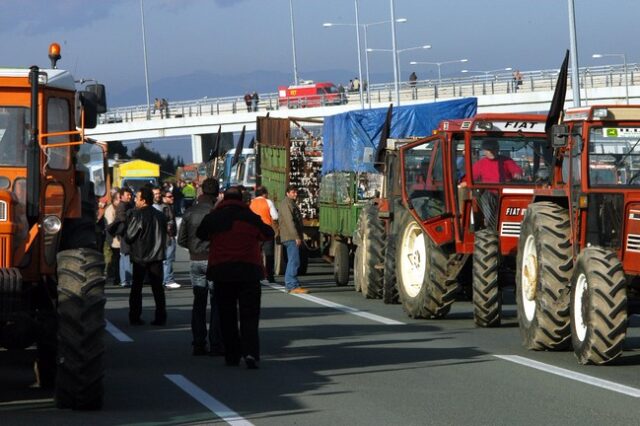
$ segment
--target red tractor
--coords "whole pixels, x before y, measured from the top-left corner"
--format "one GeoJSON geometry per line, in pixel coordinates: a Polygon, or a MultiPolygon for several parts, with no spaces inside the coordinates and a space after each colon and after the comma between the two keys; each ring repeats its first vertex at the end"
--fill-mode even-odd
{"type": "Polygon", "coordinates": [[[0,346],[9,349],[24,349],[35,343],[37,348],[36,369],[39,385],[55,387],[56,405],[61,408],[96,409],[102,406],[104,365],[102,361],[104,350],[102,338],[104,327],[104,263],[101,251],[97,251],[96,218],[97,197],[105,196],[107,189],[105,148],[84,138],[84,129],[96,126],[98,113],[107,111],[103,85],[94,84],[79,92],[70,73],[54,68],[60,56],[60,47],[55,43],[50,47],[51,69],[40,69],[34,66],[29,69],[0,68],[0,223],[0,346]]]}
{"type": "Polygon", "coordinates": [[[621,355],[625,338],[631,299],[638,297],[640,269],[640,107],[615,105],[568,109],[562,124],[552,126],[553,153],[550,186],[536,188],[522,224],[518,251],[516,279],[519,323],[524,347],[535,350],[565,349],[571,342],[579,364],[606,364],[621,355]]]}
{"type": "Polygon", "coordinates": [[[395,263],[398,290],[403,307],[411,317],[438,318],[447,314],[458,292],[460,284],[471,284],[475,323],[481,327],[499,326],[502,314],[502,287],[510,282],[507,272],[513,269],[523,212],[530,201],[535,188],[546,183],[549,175],[549,148],[544,131],[546,116],[517,114],[478,114],[474,118],[443,121],[436,135],[401,147],[403,209],[394,213],[393,233],[396,240],[395,263]]]}

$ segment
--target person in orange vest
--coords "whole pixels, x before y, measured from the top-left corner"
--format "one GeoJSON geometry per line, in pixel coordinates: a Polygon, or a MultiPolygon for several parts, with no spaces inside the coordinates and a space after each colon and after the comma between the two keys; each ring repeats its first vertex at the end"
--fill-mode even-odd
{"type": "MultiPolygon", "coordinates": [[[[259,215],[264,223],[275,229],[277,228],[278,212],[272,200],[268,199],[268,190],[263,186],[258,186],[255,191],[255,197],[250,204],[250,208],[255,214],[259,215]]],[[[262,250],[264,257],[264,265],[268,283],[275,283],[274,274],[274,251],[275,247],[274,240],[272,239],[267,241],[262,242],[262,250]]]]}

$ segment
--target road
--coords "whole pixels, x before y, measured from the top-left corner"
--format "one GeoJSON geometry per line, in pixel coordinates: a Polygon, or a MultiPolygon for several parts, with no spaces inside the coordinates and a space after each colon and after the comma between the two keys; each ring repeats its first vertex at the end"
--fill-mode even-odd
{"type": "MultiPolygon", "coordinates": [[[[329,265],[312,262],[309,275],[302,278],[312,294],[299,296],[287,295],[280,286],[263,287],[261,326],[262,361],[259,370],[225,366],[222,357],[191,357],[190,310],[192,300],[185,253],[181,251],[176,265],[177,277],[184,287],[167,292],[169,321],[167,327],[129,327],[127,319],[128,289],[108,287],[107,317],[108,323],[104,409],[98,412],[76,412],[55,409],[51,392],[27,388],[34,378],[31,369],[33,350],[13,353],[0,352],[0,425],[199,425],[203,424],[264,425],[561,425],[640,425],[640,318],[633,316],[624,356],[609,367],[578,366],[571,352],[528,352],[521,347],[512,294],[505,301],[506,322],[500,329],[478,329],[473,325],[471,303],[458,300],[446,320],[410,320],[398,305],[384,305],[380,301],[366,300],[350,287],[335,287],[329,265]]],[[[153,304],[149,289],[145,289],[145,320],[152,320],[153,304]]]]}

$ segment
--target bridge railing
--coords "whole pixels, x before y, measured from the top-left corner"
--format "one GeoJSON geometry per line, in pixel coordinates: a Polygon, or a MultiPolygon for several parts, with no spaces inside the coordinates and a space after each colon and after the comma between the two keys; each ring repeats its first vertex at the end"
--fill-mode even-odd
{"type": "MultiPolygon", "coordinates": [[[[497,73],[488,75],[477,74],[458,78],[447,78],[439,80],[419,80],[413,84],[406,81],[400,82],[400,96],[401,102],[416,100],[430,101],[445,98],[544,91],[554,90],[559,69],[522,71],[522,84],[518,86],[510,72],[497,73]]],[[[250,112],[242,96],[211,98],[206,97],[194,100],[174,101],[169,104],[166,110],[147,110],[147,105],[140,105],[112,108],[101,116],[101,123],[112,123],[169,118],[244,113],[250,112]]],[[[580,68],[580,89],[587,89],[609,87],[625,87],[625,71],[623,65],[600,66],[580,68]]],[[[365,92],[365,102],[380,103],[394,102],[395,96],[394,83],[370,84],[368,91],[370,100],[365,92]]],[[[259,94],[258,111],[275,110],[286,107],[279,104],[278,93],[259,94]]],[[[640,83],[640,64],[627,64],[627,77],[629,87],[640,83]]],[[[359,103],[359,92],[345,92],[348,103],[359,103]]],[[[569,87],[571,87],[571,75],[569,75],[569,87]]]]}

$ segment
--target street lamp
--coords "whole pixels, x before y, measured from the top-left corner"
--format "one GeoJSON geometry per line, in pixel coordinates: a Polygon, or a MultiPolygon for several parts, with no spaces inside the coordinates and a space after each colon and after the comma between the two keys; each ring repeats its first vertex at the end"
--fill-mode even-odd
{"type": "Polygon", "coordinates": [[[510,67],[506,67],[508,68],[504,68],[498,69],[485,71],[467,70],[468,69],[461,70],[461,73],[477,73],[484,74],[485,76],[485,80],[487,81],[490,79],[488,78],[490,74],[502,71],[510,71],[513,69],[510,67]]]}
{"type": "Polygon", "coordinates": [[[146,39],[145,30],[144,15],[144,11],[143,0],[140,0],[141,18],[142,35],[143,49],[144,62],[145,80],[146,93],[147,107],[147,112],[146,116],[148,121],[150,118],[150,93],[149,89],[148,66],[147,62],[146,39]]]}
{"type": "Polygon", "coordinates": [[[297,66],[296,50],[295,39],[295,33],[294,18],[292,0],[289,0],[290,12],[290,23],[291,27],[292,45],[293,60],[294,82],[297,86],[299,82],[297,66]]]}
{"type": "MultiPolygon", "coordinates": [[[[396,54],[399,56],[400,53],[407,51],[422,49],[431,49],[432,45],[422,45],[424,46],[419,46],[401,49],[396,49],[396,54]]],[[[366,52],[374,52],[378,51],[389,52],[393,52],[393,49],[378,49],[370,48],[366,50],[368,51],[366,52]]],[[[400,64],[400,60],[398,63],[398,74],[401,78],[400,64]]]]}
{"type": "MultiPolygon", "coordinates": [[[[366,80],[367,84],[366,87],[369,106],[371,105],[371,100],[369,88],[370,84],[369,67],[369,58],[368,53],[371,49],[368,49],[368,27],[378,25],[390,23],[393,21],[389,20],[384,20],[386,21],[381,21],[363,24],[358,24],[363,28],[364,32],[365,63],[366,80]]],[[[338,23],[327,22],[323,23],[323,27],[328,28],[338,26],[356,26],[356,24],[342,23],[338,23]]],[[[408,20],[405,18],[399,18],[394,21],[400,23],[406,23],[408,20]]]]}
{"type": "Polygon", "coordinates": [[[629,98],[627,69],[626,54],[622,53],[608,53],[606,54],[594,54],[593,53],[592,58],[615,57],[621,57],[623,60],[623,66],[625,77],[625,93],[626,103],[628,106],[629,102],[629,98]]]}
{"type": "Polygon", "coordinates": [[[457,60],[448,61],[440,62],[431,62],[411,61],[410,64],[413,65],[436,65],[438,69],[438,79],[439,85],[441,82],[441,66],[445,64],[458,63],[463,63],[468,62],[468,59],[461,59],[457,60]]]}

